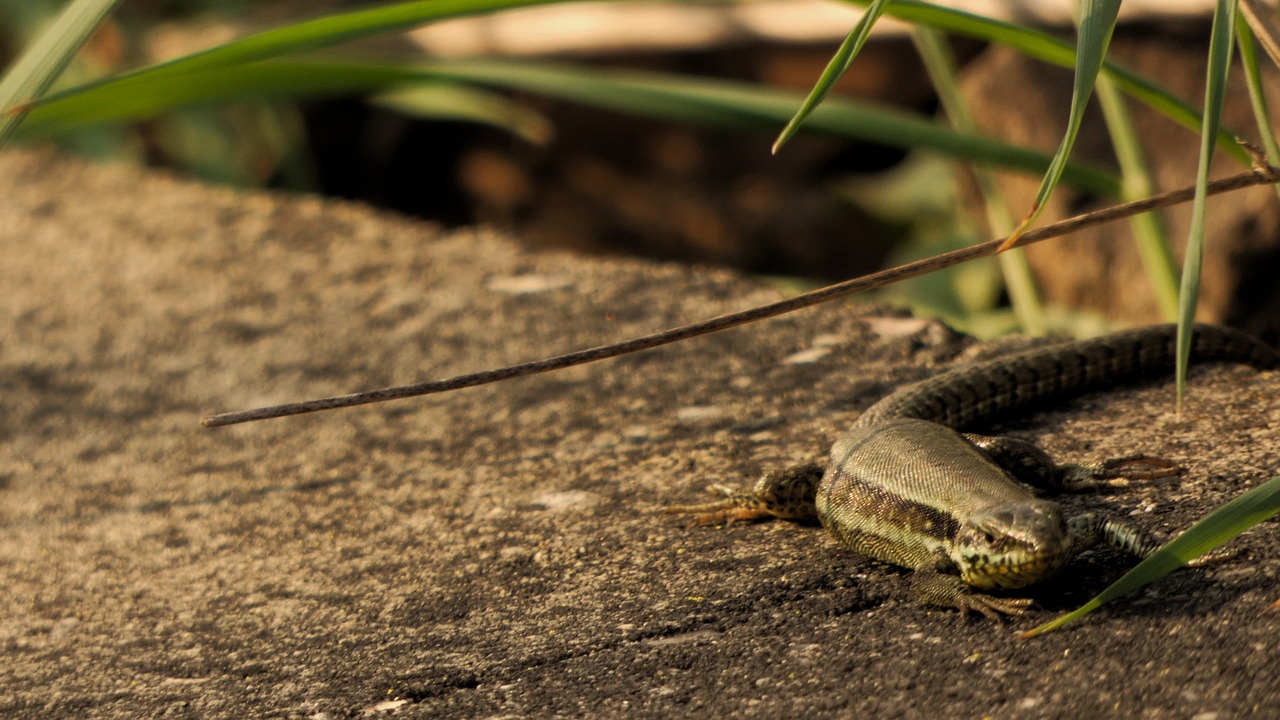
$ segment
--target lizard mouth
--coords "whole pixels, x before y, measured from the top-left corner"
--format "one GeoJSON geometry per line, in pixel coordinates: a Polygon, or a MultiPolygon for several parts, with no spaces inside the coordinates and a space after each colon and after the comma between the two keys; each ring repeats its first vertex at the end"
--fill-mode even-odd
{"type": "Polygon", "coordinates": [[[983,562],[973,563],[964,569],[962,575],[965,582],[977,588],[987,590],[1020,588],[1039,582],[1053,575],[1059,567],[1059,563],[1053,554],[1019,557],[1015,558],[988,558],[983,562]]]}

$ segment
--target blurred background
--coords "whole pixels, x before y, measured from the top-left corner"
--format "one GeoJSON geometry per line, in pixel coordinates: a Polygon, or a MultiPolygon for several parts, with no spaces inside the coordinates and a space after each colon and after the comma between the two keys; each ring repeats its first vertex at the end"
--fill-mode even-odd
{"type": "MultiPolygon", "coordinates": [[[[218,102],[38,140],[93,158],[134,163],[237,187],[282,189],[358,200],[453,227],[481,224],[502,227],[530,245],[730,266],[754,274],[786,278],[789,287],[855,276],[894,263],[991,238],[967,169],[953,159],[899,144],[803,133],[774,156],[769,151],[779,127],[734,128],[723,122],[664,120],[512,89],[485,94],[443,86],[414,90],[218,102]]],[[[490,57],[731,81],[762,90],[808,91],[863,8],[821,0],[760,0],[739,3],[653,2],[550,5],[442,22],[341,47],[343,56],[402,63],[424,58],[490,57]]],[[[127,0],[57,86],[66,87],[183,55],[264,29],[374,3],[327,1],[127,0]]],[[[972,115],[983,132],[1009,143],[1052,152],[1061,137],[1071,93],[1071,73],[962,36],[948,41],[972,115]]],[[[1031,256],[1035,279],[1057,313],[1054,326],[1099,327],[1105,318],[1134,322],[1161,318],[1133,250],[1115,249],[1120,228],[1031,256]]],[[[1212,3],[1126,1],[1111,53],[1199,107],[1212,3]]],[[[1280,259],[1275,247],[1275,194],[1262,191],[1222,211],[1261,240],[1223,247],[1209,266],[1202,314],[1268,335],[1278,312],[1270,282],[1240,273],[1280,259]]],[[[907,26],[886,18],[836,88],[838,96],[927,119],[939,115],[939,99],[907,26]]],[[[978,263],[892,290],[885,298],[988,334],[1014,327],[1003,279],[995,263],[978,263]]],[[[1134,108],[1161,189],[1184,186],[1192,181],[1198,138],[1165,118],[1134,108]]],[[[940,2],[1074,40],[1070,2],[1001,2],[940,2]]],[[[65,3],[48,0],[0,0],[0,57],[7,63],[65,3]]],[[[1106,171],[1117,167],[1102,120],[1093,116],[1082,133],[1076,155],[1106,171]]],[[[1116,202],[1087,189],[1063,187],[1045,220],[1116,202]]],[[[999,178],[1009,206],[1019,215],[1028,208],[1039,175],[1004,172],[999,178]]],[[[1252,120],[1242,81],[1229,104],[1226,125],[1249,130],[1252,120]]],[[[1185,220],[1177,210],[1167,218],[1175,246],[1185,220]]]]}

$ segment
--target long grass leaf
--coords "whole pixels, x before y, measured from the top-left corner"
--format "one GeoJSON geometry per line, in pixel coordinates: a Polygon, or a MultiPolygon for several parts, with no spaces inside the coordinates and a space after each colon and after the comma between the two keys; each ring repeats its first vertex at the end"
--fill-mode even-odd
{"type": "Polygon", "coordinates": [[[1191,343],[1191,331],[1198,301],[1205,240],[1206,189],[1215,146],[1213,140],[1218,131],[1226,91],[1235,35],[1237,5],[1235,0],[1218,0],[1211,31],[1204,110],[1204,126],[1202,133],[1190,232],[1183,260],[1183,272],[1180,286],[1176,368],[1175,372],[1177,407],[1180,411],[1184,398],[1191,343]]]}
{"type": "Polygon", "coordinates": [[[418,0],[337,13],[263,31],[194,53],[133,71],[114,78],[78,86],[50,96],[49,100],[60,99],[101,87],[121,88],[159,76],[170,76],[230,67],[289,54],[329,47],[379,34],[401,31],[441,20],[539,5],[562,3],[568,0],[418,0]]]}
{"type": "MultiPolygon", "coordinates": [[[[885,15],[912,24],[923,24],[947,33],[970,37],[1006,46],[1032,58],[1064,67],[1073,67],[1076,61],[1075,48],[1071,43],[1038,30],[916,0],[895,0],[885,8],[885,15]]],[[[1200,112],[1156,83],[1116,62],[1107,60],[1103,64],[1103,69],[1117,84],[1121,90],[1186,128],[1199,132],[1203,123],[1200,112]]],[[[1217,136],[1218,144],[1241,164],[1248,165],[1252,159],[1230,130],[1220,130],[1217,136]]],[[[843,0],[851,5],[866,6],[871,0],[843,0]]]]}
{"type": "MultiPolygon", "coordinates": [[[[1274,16],[1255,22],[1251,19],[1247,23],[1242,19],[1237,22],[1237,43],[1239,48],[1256,125],[1262,141],[1268,164],[1275,165],[1280,163],[1280,149],[1270,117],[1269,107],[1262,78],[1260,65],[1253,36],[1261,26],[1269,37],[1267,45],[1278,49],[1272,55],[1273,62],[1280,63],[1280,34],[1275,27],[1274,16]]],[[[1242,11],[1247,11],[1251,3],[1244,3],[1241,7],[1242,11]]],[[[1241,12],[1242,16],[1250,17],[1248,12],[1241,12]]],[[[1279,195],[1280,188],[1274,188],[1279,195]]],[[[1268,49],[1269,55],[1274,51],[1268,49]]]]}
{"type": "Polygon", "coordinates": [[[775,141],[771,149],[774,154],[797,132],[804,121],[822,101],[841,76],[845,73],[866,42],[876,21],[883,13],[888,0],[873,0],[859,21],[846,37],[824,69],[818,80],[795,114],[787,123],[775,141]]]}
{"type": "MultiPolygon", "coordinates": [[[[955,59],[945,35],[923,25],[912,28],[912,38],[938,96],[946,116],[952,127],[961,132],[976,133],[977,127],[959,85],[955,59]]],[[[997,256],[1013,310],[1023,331],[1033,336],[1044,335],[1047,331],[1047,321],[1036,283],[1024,251],[1016,249],[997,256]]],[[[991,169],[981,164],[973,164],[970,169],[985,209],[989,236],[1000,237],[1008,235],[1014,227],[1013,216],[991,169]]]]}
{"type": "MultiPolygon", "coordinates": [[[[1123,182],[1123,196],[1125,200],[1134,200],[1155,194],[1155,182],[1151,175],[1137,130],[1122,95],[1108,75],[1102,74],[1098,76],[1095,90],[1120,168],[1123,182]]],[[[1179,271],[1169,240],[1167,229],[1158,210],[1135,216],[1129,220],[1136,247],[1160,314],[1168,321],[1176,320],[1178,308],[1178,279],[1179,271]]]]}
{"type": "MultiPolygon", "coordinates": [[[[562,0],[424,0],[340,13],[266,31],[114,78],[73,87],[51,96],[44,101],[62,100],[103,87],[124,91],[129,84],[144,82],[158,75],[224,67],[332,45],[380,33],[394,31],[449,18],[566,1],[562,0]]],[[[1070,44],[1039,31],[913,0],[894,0],[885,7],[885,14],[912,23],[923,23],[940,30],[1004,44],[1037,59],[1069,67],[1074,63],[1074,49],[1070,44]]],[[[1199,112],[1149,80],[1112,62],[1103,65],[1125,92],[1188,128],[1200,128],[1199,112]]],[[[1219,132],[1221,146],[1244,164],[1250,157],[1228,131],[1219,132]]],[[[845,0],[866,7],[872,0],[845,0]]]]}
{"type": "Polygon", "coordinates": [[[12,108],[24,105],[42,96],[61,73],[95,30],[113,11],[119,0],[73,0],[54,21],[26,50],[0,81],[0,148],[6,144],[26,116],[21,112],[4,112],[12,108]]]}
{"type": "Polygon", "coordinates": [[[1280,25],[1277,21],[1277,14],[1273,2],[1270,6],[1262,0],[1241,0],[1240,7],[1241,14],[1275,65],[1280,66],[1280,25]]]}
{"type": "Polygon", "coordinates": [[[177,108],[214,104],[231,100],[301,98],[385,89],[424,80],[421,74],[389,66],[364,63],[289,61],[270,61],[243,65],[233,72],[218,69],[179,75],[151,75],[136,77],[125,83],[103,85],[38,104],[30,113],[21,135],[37,137],[65,134],[97,125],[150,118],[177,108]]]}
{"type": "MultiPolygon", "coordinates": [[[[523,61],[465,60],[418,63],[411,67],[377,63],[283,60],[247,64],[232,72],[218,70],[174,76],[148,76],[124,86],[102,86],[36,107],[22,132],[35,136],[70,132],[91,125],[147,117],[181,106],[245,98],[291,97],[404,87],[414,83],[451,80],[526,91],[618,111],[685,122],[758,132],[770,132],[792,115],[800,96],[795,93],[761,89],[758,85],[651,73],[594,70],[558,64],[523,61]]],[[[1050,161],[1046,155],[982,136],[955,132],[938,126],[931,118],[847,100],[824,102],[805,125],[809,131],[879,142],[897,147],[916,148],[1020,171],[1042,173],[1050,161]]],[[[1109,173],[1083,164],[1072,164],[1064,175],[1071,184],[1099,194],[1116,195],[1120,181],[1109,173]]]]}
{"type": "MultiPolygon", "coordinates": [[[[645,73],[589,71],[562,65],[499,61],[471,61],[432,64],[425,67],[446,76],[534,92],[625,112],[757,130],[791,116],[797,97],[795,93],[763,89],[753,84],[645,73]]],[[[986,162],[1010,169],[1036,172],[1047,166],[1048,156],[983,136],[956,132],[940,127],[929,117],[843,99],[827,102],[816,109],[805,125],[810,131],[873,141],[896,147],[922,149],[962,159],[986,162]]],[[[1070,167],[1071,183],[1110,195],[1119,190],[1115,176],[1082,163],[1070,167]]]]}
{"type": "Polygon", "coordinates": [[[1056,187],[1071,153],[1098,75],[1102,67],[1114,28],[1120,5],[1119,0],[1084,0],[1081,5],[1073,91],[1067,126],[1064,136],[1033,202],[1033,206],[1007,241],[1005,247],[1011,247],[1039,215],[1048,199],[1056,187]]]}
{"type": "Polygon", "coordinates": [[[1160,578],[1236,537],[1245,531],[1280,512],[1280,477],[1276,477],[1215,510],[1137,565],[1114,583],[1079,608],[1024,633],[1022,637],[1030,637],[1059,628],[1084,616],[1106,603],[1130,593],[1160,578]]]}
{"type": "Polygon", "coordinates": [[[371,102],[416,118],[462,120],[494,126],[505,130],[534,145],[545,145],[554,136],[554,126],[549,118],[501,94],[455,83],[421,83],[408,86],[397,87],[373,96],[371,102]]]}

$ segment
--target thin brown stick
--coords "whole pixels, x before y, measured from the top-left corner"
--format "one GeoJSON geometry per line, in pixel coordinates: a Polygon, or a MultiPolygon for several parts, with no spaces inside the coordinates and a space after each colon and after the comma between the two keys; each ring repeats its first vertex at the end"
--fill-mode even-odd
{"type": "MultiPolygon", "coordinates": [[[[997,239],[899,266],[828,286],[775,303],[721,316],[614,344],[587,349],[501,368],[456,376],[444,379],[325,398],[207,416],[201,419],[202,426],[214,427],[373,403],[455,390],[569,367],[645,350],[783,314],[935,271],[963,262],[996,254],[1005,240],[997,239]]],[[[1019,247],[1162,207],[1183,203],[1194,198],[1194,187],[1188,187],[1078,216],[1027,232],[1018,240],[1019,247]]],[[[1208,194],[1218,194],[1256,185],[1280,182],[1280,169],[1265,166],[1212,182],[1208,186],[1208,194]]]]}
{"type": "Polygon", "coordinates": [[[1241,0],[1240,9],[1255,37],[1275,64],[1280,65],[1280,25],[1277,21],[1275,7],[1269,6],[1262,0],[1241,0]]]}

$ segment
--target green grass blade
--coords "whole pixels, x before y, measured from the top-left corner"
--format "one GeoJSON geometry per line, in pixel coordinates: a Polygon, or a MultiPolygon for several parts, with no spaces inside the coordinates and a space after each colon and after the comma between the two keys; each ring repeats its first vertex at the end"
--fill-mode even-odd
{"type": "MultiPolygon", "coordinates": [[[[1032,58],[1064,67],[1073,67],[1076,62],[1075,47],[1070,43],[1037,30],[977,15],[914,0],[894,0],[885,10],[885,15],[913,24],[922,24],[950,34],[961,35],[1004,45],[1032,58]]],[[[1201,112],[1148,79],[1113,61],[1105,61],[1102,68],[1124,92],[1187,128],[1199,132],[1202,125],[1201,112]]],[[[1217,137],[1220,146],[1242,164],[1250,164],[1250,156],[1228,130],[1220,130],[1217,137]]],[[[870,0],[843,0],[851,5],[866,6],[870,0]]]]}
{"type": "MultiPolygon", "coordinates": [[[[1264,48],[1275,64],[1280,65],[1280,18],[1277,18],[1276,9],[1273,3],[1269,6],[1265,0],[1240,0],[1240,12],[1247,24],[1264,48]]],[[[1252,37],[1249,42],[1251,47],[1249,52],[1252,52],[1252,37]]]]}
{"type": "Polygon", "coordinates": [[[477,88],[447,83],[422,83],[390,89],[376,95],[370,100],[375,104],[394,109],[409,116],[432,120],[439,119],[462,120],[489,125],[505,130],[535,145],[545,145],[555,135],[552,121],[545,116],[502,95],[477,88]]]}
{"type": "Polygon", "coordinates": [[[0,81],[0,121],[0,147],[5,146],[25,117],[24,112],[10,112],[11,108],[22,106],[42,96],[61,73],[94,31],[113,11],[119,0],[73,0],[50,26],[31,44],[0,81]]]}
{"type": "MultiPolygon", "coordinates": [[[[945,35],[923,25],[912,28],[912,38],[937,93],[947,119],[957,131],[976,134],[977,128],[959,85],[956,63],[945,35]]],[[[1023,331],[1032,336],[1041,336],[1047,332],[1047,321],[1036,283],[1024,251],[1016,248],[997,257],[1013,311],[1023,331]]],[[[1007,236],[1013,229],[1013,216],[991,169],[981,164],[973,164],[970,169],[984,206],[989,234],[993,237],[1007,236]]]]}
{"type": "Polygon", "coordinates": [[[1191,335],[1199,293],[1204,249],[1205,229],[1206,191],[1215,144],[1213,140],[1218,131],[1231,61],[1237,9],[1236,0],[1218,0],[1212,24],[1206,84],[1204,119],[1190,232],[1183,260],[1183,272],[1180,286],[1176,368],[1175,372],[1177,407],[1180,412],[1183,403],[1190,351],[1191,335]]]}
{"type": "Polygon", "coordinates": [[[421,74],[387,65],[296,61],[270,61],[244,65],[231,71],[220,69],[177,75],[149,75],[136,77],[125,83],[105,84],[37,105],[30,113],[21,134],[34,137],[65,134],[96,125],[149,118],[177,108],[214,104],[231,100],[262,100],[343,94],[386,89],[423,80],[421,74]]]}
{"type": "MultiPolygon", "coordinates": [[[[555,64],[480,60],[430,64],[424,67],[445,77],[519,89],[624,112],[753,131],[766,130],[792,115],[799,96],[789,92],[761,89],[758,85],[648,73],[594,71],[555,64]]],[[[829,100],[816,108],[804,126],[810,131],[873,141],[896,147],[919,149],[1016,170],[1039,173],[1049,163],[1046,155],[982,136],[960,133],[939,126],[929,117],[843,99],[829,100]]],[[[1078,163],[1068,170],[1072,184],[1111,195],[1119,190],[1118,181],[1112,174],[1078,163]]]]}
{"type": "MultiPolygon", "coordinates": [[[[1095,90],[1121,171],[1124,201],[1132,201],[1155,194],[1155,183],[1150,173],[1140,139],[1124,98],[1112,80],[1106,74],[1099,74],[1095,90]]],[[[1135,216],[1129,220],[1135,244],[1160,313],[1166,321],[1175,321],[1178,311],[1178,279],[1179,271],[1169,240],[1167,229],[1158,210],[1135,216]]]]}
{"type": "MultiPolygon", "coordinates": [[[[1256,123],[1263,145],[1268,163],[1274,166],[1280,163],[1280,150],[1271,121],[1253,34],[1268,38],[1264,44],[1272,55],[1273,62],[1280,63],[1280,33],[1275,26],[1274,14],[1268,18],[1255,20],[1255,15],[1247,12],[1253,0],[1241,4],[1241,19],[1237,25],[1237,40],[1256,123]],[[1247,23],[1243,18],[1248,17],[1247,23]]],[[[1274,190],[1280,195],[1280,186],[1274,190]]]]}
{"type": "Polygon", "coordinates": [[[1280,512],[1280,477],[1276,477],[1217,509],[1144,560],[1115,582],[1081,607],[1024,633],[1022,637],[1031,637],[1056,629],[1085,616],[1102,605],[1136,590],[1154,581],[1236,537],[1245,531],[1280,512]]]}
{"type": "Polygon", "coordinates": [[[337,13],[263,31],[204,50],[140,69],[114,78],[80,86],[50,96],[49,100],[60,99],[97,88],[123,89],[158,76],[170,76],[230,67],[289,54],[324,48],[379,34],[404,30],[441,20],[539,5],[562,3],[568,0],[418,0],[337,13]]]}
{"type": "Polygon", "coordinates": [[[883,13],[888,0],[872,0],[867,10],[847,36],[825,68],[817,82],[794,115],[788,122],[775,141],[771,149],[772,153],[776,154],[783,144],[796,134],[804,121],[822,101],[834,85],[850,66],[852,62],[865,44],[876,21],[883,13]]]}
{"type": "MultiPolygon", "coordinates": [[[[176,107],[244,98],[278,98],[395,88],[421,82],[455,81],[526,91],[613,110],[690,123],[769,133],[791,116],[801,96],[795,93],[763,89],[754,84],[649,73],[593,70],[557,64],[522,61],[469,60],[420,63],[411,67],[376,63],[285,60],[250,63],[230,72],[221,69],[175,76],[155,75],[139,78],[126,85],[100,86],[42,104],[33,110],[22,132],[31,136],[66,133],[89,125],[149,117],[176,107]]],[[[806,125],[808,131],[880,142],[897,147],[915,148],[1025,172],[1043,172],[1050,161],[1045,154],[1013,146],[987,137],[955,132],[938,126],[931,118],[847,100],[831,100],[817,109],[806,125]]],[[[1065,176],[1072,184],[1092,192],[1113,196],[1119,192],[1119,180],[1109,173],[1080,163],[1067,168],[1065,176]]]]}
{"type": "MultiPolygon", "coordinates": [[[[235,41],[111,79],[78,86],[51,96],[44,101],[62,100],[97,89],[125,92],[132,85],[138,88],[155,76],[232,66],[309,49],[324,47],[380,33],[404,29],[442,19],[566,1],[560,0],[422,0],[336,14],[258,33],[235,41]]],[[[1006,44],[1032,57],[1070,67],[1074,61],[1074,50],[1071,45],[1041,32],[912,0],[895,0],[885,6],[885,14],[913,23],[924,23],[941,30],[1006,44]]],[[[1105,66],[1123,90],[1185,126],[1200,128],[1199,112],[1144,78],[1109,62],[1105,66]]],[[[1247,153],[1235,142],[1230,132],[1221,131],[1218,139],[1226,149],[1243,162],[1249,161],[1247,153]]],[[[865,6],[871,0],[847,0],[865,6]]],[[[784,123],[794,114],[789,112],[779,123],[784,123]]]]}
{"type": "Polygon", "coordinates": [[[1037,193],[1033,206],[1010,237],[1009,245],[1034,222],[1057,185],[1071,153],[1098,74],[1102,67],[1114,28],[1120,5],[1119,0],[1082,0],[1073,91],[1066,132],[1037,193]]]}
{"type": "MultiPolygon", "coordinates": [[[[874,10],[908,23],[927,26],[943,32],[967,36],[1008,46],[1030,57],[1066,67],[1076,67],[1077,59],[1074,45],[1040,31],[962,11],[933,5],[915,0],[895,0],[891,3],[882,3],[878,0],[844,0],[849,3],[869,8],[868,13],[849,35],[830,62],[799,112],[790,120],[775,144],[774,151],[792,135],[810,111],[822,101],[834,80],[843,73],[856,50],[853,46],[860,33],[871,25],[866,20],[874,10]]],[[[1201,126],[1201,115],[1197,110],[1155,83],[1115,62],[1105,61],[1102,66],[1120,89],[1185,127],[1198,131],[1201,126]]],[[[1218,142],[1240,162],[1247,164],[1251,158],[1230,131],[1219,132],[1218,142]]]]}

